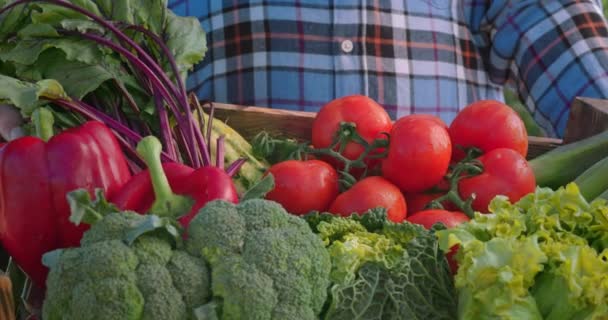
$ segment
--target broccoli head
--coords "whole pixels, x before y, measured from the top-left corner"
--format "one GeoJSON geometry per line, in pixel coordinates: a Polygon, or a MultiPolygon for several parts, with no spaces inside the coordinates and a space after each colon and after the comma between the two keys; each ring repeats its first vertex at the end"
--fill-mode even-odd
{"type": "Polygon", "coordinates": [[[206,303],[210,297],[210,273],[203,259],[174,248],[171,240],[162,232],[153,232],[142,235],[130,244],[123,240],[130,230],[144,222],[146,217],[132,212],[115,212],[94,223],[84,236],[80,247],[60,250],[45,255],[46,263],[51,267],[47,283],[47,292],[43,307],[43,318],[50,320],[58,319],[91,320],[99,319],[152,320],[194,319],[193,309],[206,303]]]}
{"type": "Polygon", "coordinates": [[[329,255],[321,239],[314,234],[304,220],[288,214],[279,204],[265,200],[250,200],[237,205],[222,201],[212,201],[200,211],[190,223],[185,240],[173,238],[164,228],[171,219],[131,212],[112,212],[95,221],[82,238],[80,247],[58,250],[45,255],[45,262],[50,268],[43,311],[44,319],[80,320],[113,319],[153,320],[212,319],[317,319],[326,300],[331,267],[329,255]],[[145,230],[135,237],[131,235],[139,230],[145,230]]]}
{"type": "Polygon", "coordinates": [[[317,319],[326,300],[331,266],[329,255],[320,238],[315,235],[304,220],[289,214],[276,202],[258,199],[252,199],[237,205],[221,201],[216,201],[208,203],[191,222],[189,226],[187,247],[190,254],[201,254],[209,264],[211,271],[213,299],[210,306],[201,308],[207,312],[215,311],[218,319],[317,319]]]}

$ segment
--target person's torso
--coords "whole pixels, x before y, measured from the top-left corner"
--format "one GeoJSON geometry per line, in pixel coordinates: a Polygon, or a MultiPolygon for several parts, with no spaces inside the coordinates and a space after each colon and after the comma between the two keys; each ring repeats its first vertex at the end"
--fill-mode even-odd
{"type": "Polygon", "coordinates": [[[479,50],[474,44],[465,20],[465,1],[454,0],[356,1],[298,0],[268,1],[185,1],[175,0],[169,6],[178,14],[198,17],[207,36],[209,50],[204,60],[195,70],[189,80],[189,88],[196,91],[200,97],[222,102],[297,110],[316,111],[324,104],[335,98],[352,94],[365,94],[384,106],[393,118],[412,113],[428,113],[438,115],[449,123],[460,109],[473,101],[481,99],[502,99],[501,87],[489,82],[479,50]]]}

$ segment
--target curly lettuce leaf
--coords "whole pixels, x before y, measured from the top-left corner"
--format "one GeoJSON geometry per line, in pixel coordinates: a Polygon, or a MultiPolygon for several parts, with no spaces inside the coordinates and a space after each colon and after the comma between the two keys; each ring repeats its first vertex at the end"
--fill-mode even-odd
{"type": "Polygon", "coordinates": [[[453,319],[456,313],[456,293],[446,260],[432,231],[428,231],[417,225],[407,223],[395,224],[386,220],[386,211],[373,211],[360,216],[356,215],[347,218],[318,214],[306,217],[312,228],[324,240],[332,260],[331,285],[329,304],[323,318],[328,319],[453,319]]]}
{"type": "Polygon", "coordinates": [[[394,242],[393,240],[382,235],[367,232],[347,233],[341,240],[333,242],[328,248],[329,253],[333,261],[330,279],[337,283],[346,283],[354,280],[356,272],[365,264],[369,262],[377,262],[387,269],[391,269],[397,265],[403,256],[404,252],[404,248],[394,242]]]}
{"type": "Polygon", "coordinates": [[[459,319],[479,319],[496,317],[502,319],[542,319],[533,299],[528,292],[538,273],[542,271],[547,258],[540,248],[537,238],[532,237],[519,240],[514,238],[494,238],[486,242],[474,240],[460,244],[461,256],[459,270],[455,278],[456,286],[459,290],[459,319]]]}
{"type": "Polygon", "coordinates": [[[573,245],[562,250],[560,257],[555,257],[545,273],[538,277],[532,292],[545,319],[584,319],[594,312],[597,306],[605,305],[608,301],[608,261],[606,257],[607,251],[602,256],[588,246],[579,246],[573,245]]]}
{"type": "Polygon", "coordinates": [[[608,317],[608,250],[606,245],[608,234],[608,208],[605,201],[600,200],[589,203],[583,198],[575,183],[554,191],[547,188],[541,188],[512,205],[505,197],[497,197],[490,205],[490,214],[477,214],[474,219],[453,229],[437,232],[441,249],[446,250],[457,244],[460,248],[456,256],[460,266],[456,278],[456,286],[459,292],[459,319],[491,318],[510,319],[597,319],[608,317]]]}

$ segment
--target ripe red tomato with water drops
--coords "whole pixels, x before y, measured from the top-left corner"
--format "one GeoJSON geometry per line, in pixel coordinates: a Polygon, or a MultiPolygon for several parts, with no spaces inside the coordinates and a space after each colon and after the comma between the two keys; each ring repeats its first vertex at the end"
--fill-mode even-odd
{"type": "MultiPolygon", "coordinates": [[[[385,109],[372,99],[368,97],[360,95],[350,95],[333,100],[323,106],[317,114],[313,122],[312,129],[312,144],[317,149],[330,147],[333,142],[342,122],[349,122],[355,124],[357,133],[369,144],[375,139],[384,137],[383,133],[391,132],[392,122],[388,114],[385,109]]],[[[353,160],[358,158],[365,150],[363,146],[353,142],[349,142],[341,153],[347,159],[353,160]]],[[[368,158],[366,161],[371,168],[380,161],[368,158]]],[[[381,153],[383,149],[377,149],[373,153],[381,153]]],[[[331,163],[336,164],[336,161],[328,160],[331,163]]]]}
{"type": "MultiPolygon", "coordinates": [[[[443,223],[447,229],[452,228],[462,223],[470,220],[470,218],[463,213],[458,211],[436,210],[433,209],[421,211],[407,218],[408,222],[422,225],[426,229],[430,229],[435,223],[443,223]]],[[[451,248],[450,251],[445,254],[452,274],[456,274],[458,269],[458,264],[454,257],[460,246],[456,245],[451,248]]]]}
{"type": "Polygon", "coordinates": [[[404,192],[423,192],[438,184],[444,177],[448,170],[452,151],[452,146],[448,132],[444,123],[436,116],[414,114],[400,118],[394,124],[390,136],[390,141],[387,158],[382,161],[382,175],[387,179],[395,184],[404,192]]]}
{"type": "Polygon", "coordinates": [[[483,166],[483,173],[469,178],[465,178],[459,181],[459,192],[462,198],[466,199],[475,193],[475,198],[472,204],[474,210],[484,213],[488,213],[488,207],[492,199],[499,195],[507,196],[512,203],[516,202],[524,196],[534,191],[536,187],[536,182],[534,173],[525,158],[519,153],[513,149],[499,148],[491,151],[477,158],[483,166]]]}
{"type": "MultiPolygon", "coordinates": [[[[439,192],[428,192],[412,193],[408,193],[404,194],[406,200],[408,212],[408,216],[412,215],[421,211],[424,211],[427,206],[434,200],[446,194],[443,190],[439,192]]],[[[451,210],[457,208],[451,202],[446,200],[441,202],[442,207],[447,210],[451,210]]]]}
{"type": "Polygon", "coordinates": [[[407,207],[405,199],[399,188],[382,177],[376,176],[371,176],[361,180],[353,185],[350,189],[340,194],[330,206],[329,212],[344,216],[348,216],[354,213],[361,214],[370,209],[381,207],[388,209],[387,215],[389,220],[395,222],[402,222],[405,218],[407,214],[407,207]]]}
{"type": "MultiPolygon", "coordinates": [[[[449,189],[449,185],[448,180],[442,179],[437,185],[430,189],[426,191],[422,192],[409,192],[404,194],[406,201],[408,209],[408,217],[418,212],[426,210],[426,206],[430,204],[434,200],[445,195],[449,189]]],[[[449,210],[456,209],[456,206],[451,203],[451,202],[447,200],[440,202],[444,209],[449,210]]]]}
{"type": "Polygon", "coordinates": [[[306,214],[312,211],[325,211],[336,197],[339,192],[338,175],[335,169],[327,163],[319,160],[308,160],[304,161],[294,160],[287,160],[274,165],[267,171],[273,175],[275,183],[274,189],[267,194],[265,198],[279,203],[289,212],[293,214],[300,215],[306,214]]]}
{"type": "Polygon", "coordinates": [[[411,223],[419,224],[423,226],[427,229],[430,229],[434,224],[438,223],[442,223],[448,228],[452,228],[458,225],[463,222],[469,221],[471,219],[463,213],[458,211],[451,211],[436,209],[430,209],[426,210],[420,211],[413,215],[407,217],[407,221],[411,223]]]}
{"type": "Polygon", "coordinates": [[[518,114],[510,107],[503,103],[493,100],[480,100],[469,105],[459,112],[456,117],[450,125],[449,132],[452,141],[453,151],[453,161],[456,162],[464,158],[464,153],[456,146],[467,147],[475,147],[480,149],[484,153],[499,148],[507,148],[515,150],[525,158],[528,150],[528,138],[526,129],[524,123],[518,114]]]}

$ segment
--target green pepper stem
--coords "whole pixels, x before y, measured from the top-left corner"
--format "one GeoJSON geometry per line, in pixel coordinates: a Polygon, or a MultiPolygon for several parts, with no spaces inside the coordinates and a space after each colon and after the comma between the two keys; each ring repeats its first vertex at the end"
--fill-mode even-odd
{"type": "Polygon", "coordinates": [[[193,204],[193,200],[187,197],[175,194],[171,189],[168,179],[163,169],[160,156],[162,151],[162,145],[156,137],[152,136],[146,136],[137,145],[137,152],[142,157],[148,168],[155,196],[155,200],[149,212],[161,216],[170,216],[177,217],[188,213],[193,204]]]}
{"type": "Polygon", "coordinates": [[[51,111],[45,108],[37,108],[32,115],[32,120],[34,124],[36,136],[37,136],[46,142],[54,135],[53,127],[54,123],[54,117],[51,111]]]}

